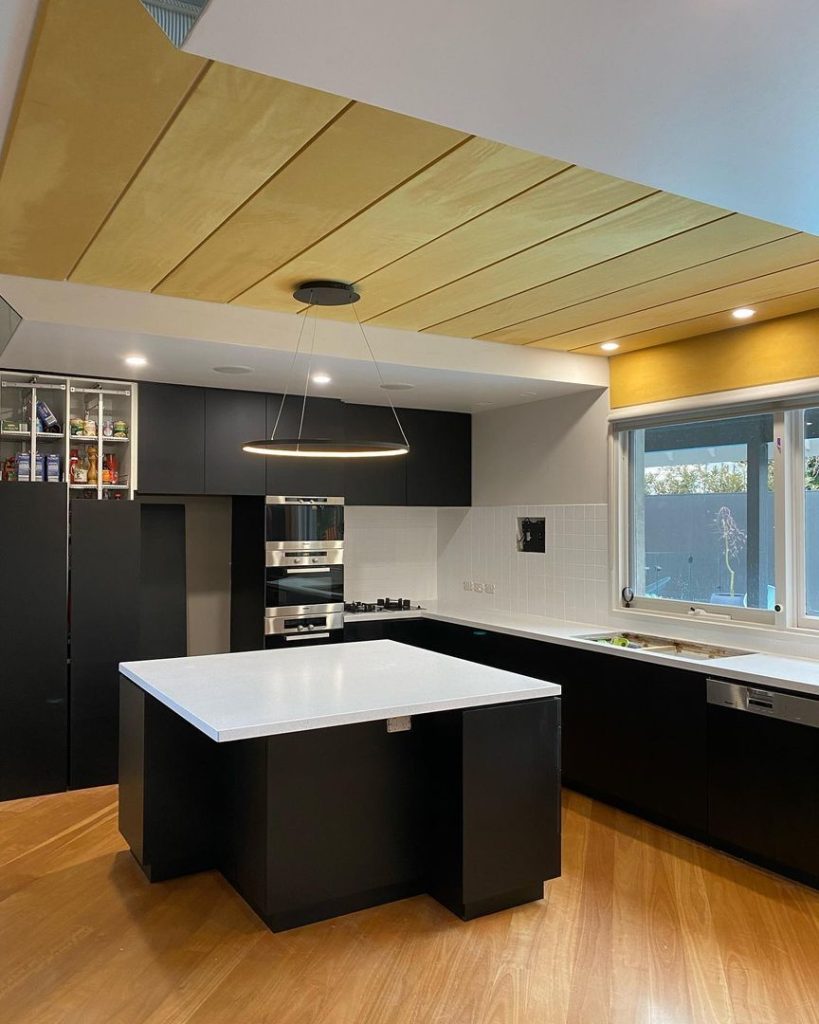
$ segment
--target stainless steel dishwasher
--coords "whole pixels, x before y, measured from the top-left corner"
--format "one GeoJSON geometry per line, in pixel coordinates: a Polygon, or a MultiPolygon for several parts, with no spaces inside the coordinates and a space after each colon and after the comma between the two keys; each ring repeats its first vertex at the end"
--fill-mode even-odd
{"type": "Polygon", "coordinates": [[[711,678],[707,680],[708,720],[708,832],[716,845],[814,885],[819,884],[819,695],[799,694],[711,678]]]}

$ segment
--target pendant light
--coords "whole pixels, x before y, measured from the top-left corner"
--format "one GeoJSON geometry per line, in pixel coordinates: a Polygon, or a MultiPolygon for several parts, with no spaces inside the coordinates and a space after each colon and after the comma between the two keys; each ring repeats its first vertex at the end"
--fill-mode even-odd
{"type": "Polygon", "coordinates": [[[374,365],[380,384],[384,384],[382,374],[354,305],[361,298],[352,285],[334,281],[317,280],[305,282],[293,292],[295,300],[306,304],[294,352],[290,364],[284,392],[270,439],[245,442],[242,447],[243,451],[267,456],[309,458],[367,458],[405,455],[410,451],[410,446],[391,398],[387,397],[401,440],[374,439],[349,441],[343,438],[324,438],[305,436],[303,432],[315,338],[318,317],[313,316],[313,329],[297,437],[278,436],[277,432],[289,391],[296,360],[299,354],[306,322],[313,307],[351,305],[366,348],[374,365]]]}

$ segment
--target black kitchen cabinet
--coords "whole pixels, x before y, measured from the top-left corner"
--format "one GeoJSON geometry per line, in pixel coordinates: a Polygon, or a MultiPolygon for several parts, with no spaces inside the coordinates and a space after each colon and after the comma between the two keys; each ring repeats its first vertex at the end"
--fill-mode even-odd
{"type": "Polygon", "coordinates": [[[265,493],[268,457],[242,451],[242,445],[247,441],[267,438],[267,396],[259,393],[208,388],[205,393],[205,465],[204,492],[210,495],[260,495],[265,493]]]}
{"type": "MultiPolygon", "coordinates": [[[[277,439],[294,439],[298,437],[341,439],[344,433],[344,406],[340,400],[309,396],[304,407],[304,418],[302,423],[303,397],[298,395],[289,395],[282,406],[282,395],[267,395],[267,436],[271,437],[275,426],[277,439]]],[[[263,493],[271,495],[344,496],[345,460],[330,458],[301,458],[266,456],[255,456],[266,464],[266,484],[263,493]]]]}
{"type": "Polygon", "coordinates": [[[187,653],[185,513],[183,505],[77,500],[71,503],[71,634],[69,763],[68,785],[72,790],[117,782],[119,662],[183,656],[187,653]]]}
{"type": "Polygon", "coordinates": [[[3,581],[0,596],[0,801],[66,789],[67,713],[67,610],[66,601],[67,579],[66,486],[59,483],[0,483],[0,535],[3,541],[3,581]]]}
{"type": "Polygon", "coordinates": [[[116,782],[118,682],[118,663],[139,659],[139,617],[138,610],[140,547],[140,506],[136,502],[75,500],[71,502],[70,528],[71,606],[71,627],[69,767],[69,787],[75,789],[116,782]]]}
{"type": "Polygon", "coordinates": [[[138,488],[142,494],[205,494],[205,389],[167,384],[144,383],[139,385],[138,488]]]}
{"type": "MultiPolygon", "coordinates": [[[[381,458],[346,459],[345,470],[344,494],[347,505],[405,505],[407,501],[407,456],[400,455],[381,458]]],[[[348,441],[379,441],[402,442],[402,437],[393,413],[389,407],[346,404],[344,408],[345,435],[348,441]]]]}
{"type": "Polygon", "coordinates": [[[406,504],[420,506],[469,506],[471,502],[471,416],[467,414],[402,408],[398,413],[410,444],[410,451],[406,458],[406,504]]]}

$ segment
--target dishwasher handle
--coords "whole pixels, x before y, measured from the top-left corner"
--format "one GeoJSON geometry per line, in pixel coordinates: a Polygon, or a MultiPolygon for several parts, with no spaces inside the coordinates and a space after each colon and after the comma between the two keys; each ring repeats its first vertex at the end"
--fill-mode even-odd
{"type": "Polygon", "coordinates": [[[707,700],[709,704],[725,707],[733,710],[757,714],[788,722],[819,728],[819,699],[775,690],[763,689],[740,683],[707,677],[707,700]]]}

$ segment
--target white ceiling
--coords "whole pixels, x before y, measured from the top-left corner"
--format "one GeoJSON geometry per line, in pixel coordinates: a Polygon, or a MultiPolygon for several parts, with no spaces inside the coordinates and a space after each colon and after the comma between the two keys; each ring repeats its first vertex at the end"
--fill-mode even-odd
{"type": "MultiPolygon", "coordinates": [[[[0,368],[121,378],[276,392],[286,387],[301,319],[294,315],[90,286],[0,275],[0,293],[24,318],[0,357],[0,368]],[[250,366],[250,374],[226,375],[212,369],[223,364],[250,366]],[[149,364],[136,372],[123,362],[128,354],[144,355],[149,364]]],[[[587,389],[601,390],[609,384],[606,358],[501,345],[369,326],[366,333],[386,381],[412,384],[412,390],[390,393],[395,404],[409,407],[472,411],[531,402],[587,389]]],[[[331,384],[311,387],[311,391],[366,404],[387,404],[390,396],[383,391],[356,324],[326,320],[309,322],[302,341],[303,352],[313,347],[312,371],[330,374],[331,384]]],[[[300,356],[292,378],[302,389],[309,360],[300,356]]]]}
{"type": "Polygon", "coordinates": [[[570,0],[519,0],[512,4],[491,0],[349,0],[341,7],[330,8],[325,0],[211,0],[184,45],[191,52],[392,109],[795,228],[819,234],[819,132],[815,129],[819,102],[819,4],[814,0],[570,0]]]}
{"type": "Polygon", "coordinates": [[[0,144],[4,138],[13,107],[19,80],[25,62],[26,54],[39,3],[34,0],[2,0],[2,15],[0,19],[0,144]]]}

